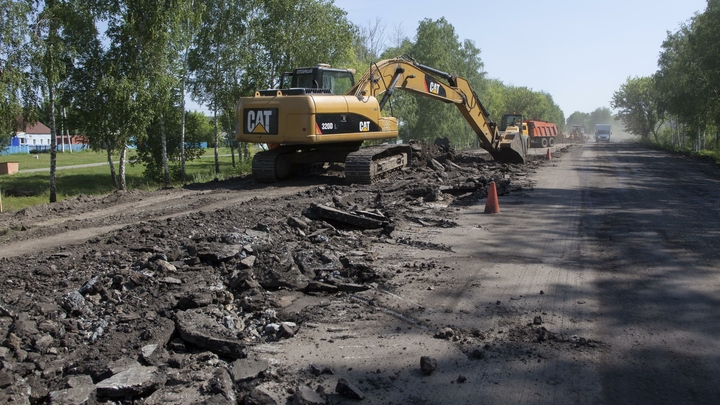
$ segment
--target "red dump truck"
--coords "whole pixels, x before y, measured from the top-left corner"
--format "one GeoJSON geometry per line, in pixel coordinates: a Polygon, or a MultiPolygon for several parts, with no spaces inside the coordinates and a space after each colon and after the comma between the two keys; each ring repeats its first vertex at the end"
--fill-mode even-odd
{"type": "Polygon", "coordinates": [[[527,124],[527,132],[530,142],[530,147],[549,147],[554,146],[558,132],[557,125],[553,123],[535,119],[530,119],[523,122],[527,124]]]}

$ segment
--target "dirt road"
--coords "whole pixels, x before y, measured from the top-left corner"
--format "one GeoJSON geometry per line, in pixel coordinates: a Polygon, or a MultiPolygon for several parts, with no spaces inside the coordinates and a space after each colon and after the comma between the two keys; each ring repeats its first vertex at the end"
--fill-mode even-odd
{"type": "Polygon", "coordinates": [[[71,386],[75,397],[103,403],[115,395],[106,382],[129,367],[134,375],[152,374],[132,388],[124,387],[125,402],[142,399],[149,404],[211,401],[248,403],[479,404],[714,404],[720,401],[720,250],[720,184],[717,167],[625,143],[587,144],[556,150],[550,163],[536,159],[524,167],[496,166],[471,155],[419,167],[399,178],[372,186],[347,186],[334,177],[267,186],[245,179],[208,186],[146,194],[127,193],[26,212],[27,229],[17,217],[4,217],[6,231],[0,250],[0,327],[4,370],[0,370],[0,398],[28,398],[35,403],[61,403],[71,386]],[[381,230],[348,228],[316,218],[307,208],[317,202],[391,219],[381,230]],[[484,186],[490,178],[501,184],[500,214],[484,214],[484,186]],[[235,340],[204,335],[185,324],[189,318],[206,329],[232,331],[235,340]],[[227,254],[232,239],[251,240],[227,254]],[[421,370],[422,357],[438,366],[421,370]],[[335,392],[343,379],[355,386],[335,392]],[[47,215],[41,223],[29,217],[47,215]]]}

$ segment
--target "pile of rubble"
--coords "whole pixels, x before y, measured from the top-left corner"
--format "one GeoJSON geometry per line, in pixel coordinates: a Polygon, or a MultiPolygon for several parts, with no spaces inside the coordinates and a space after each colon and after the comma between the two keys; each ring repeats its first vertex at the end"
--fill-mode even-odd
{"type": "MultiPolygon", "coordinates": [[[[451,209],[422,210],[429,204],[459,206],[475,204],[484,200],[488,183],[495,180],[500,195],[531,186],[523,176],[542,162],[538,159],[523,166],[503,165],[491,161],[486,153],[456,153],[445,144],[414,144],[413,164],[391,179],[372,185],[322,185],[288,198],[265,200],[261,198],[210,213],[201,212],[127,227],[79,245],[0,261],[0,402],[28,404],[136,403],[153,404],[229,403],[270,404],[276,401],[256,386],[269,379],[286,384],[288,400],[298,403],[325,403],[327,393],[312,391],[305,382],[320,374],[333,374],[331,369],[309,369],[304,376],[289,373],[288,369],[248,355],[248,347],[293,338],[313,319],[312,311],[291,314],[280,312],[277,292],[290,291],[341,297],[391,280],[395,274],[374,258],[372,244],[390,243],[444,250],[450,247],[395,236],[396,232],[411,223],[434,227],[454,227],[451,209]]],[[[349,381],[339,379],[336,394],[361,400],[363,393],[349,381]]]]}

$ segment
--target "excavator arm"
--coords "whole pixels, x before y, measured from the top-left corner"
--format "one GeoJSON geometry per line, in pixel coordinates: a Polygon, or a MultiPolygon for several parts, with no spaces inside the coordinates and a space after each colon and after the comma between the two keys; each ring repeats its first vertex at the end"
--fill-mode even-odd
{"type": "Polygon", "coordinates": [[[392,96],[396,89],[401,89],[447,103],[453,103],[476,133],[483,149],[487,150],[495,160],[510,163],[524,163],[527,150],[527,139],[519,132],[502,133],[498,131],[497,124],[490,120],[489,114],[466,79],[418,63],[406,56],[381,61],[374,64],[347,94],[360,98],[371,97],[377,98],[382,95],[379,103],[381,110],[392,96]]]}

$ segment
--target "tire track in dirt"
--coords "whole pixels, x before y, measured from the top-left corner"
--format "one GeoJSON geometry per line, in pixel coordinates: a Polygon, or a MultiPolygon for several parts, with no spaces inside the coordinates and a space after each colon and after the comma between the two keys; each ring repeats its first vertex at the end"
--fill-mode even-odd
{"type": "Polygon", "coordinates": [[[32,228],[45,227],[55,227],[71,221],[87,221],[91,225],[93,220],[100,220],[119,213],[126,218],[134,213],[139,214],[135,219],[111,225],[95,226],[89,226],[74,230],[65,230],[56,234],[7,243],[0,246],[0,258],[28,255],[38,251],[38,246],[42,246],[42,251],[47,251],[63,246],[70,246],[82,243],[88,240],[122,228],[150,220],[164,220],[202,211],[213,211],[256,199],[260,200],[280,197],[294,194],[310,189],[312,185],[281,187],[269,186],[263,189],[247,189],[230,192],[215,193],[206,191],[192,191],[182,190],[177,194],[154,196],[138,201],[127,202],[93,211],[66,217],[59,217],[33,224],[32,228]],[[190,206],[190,209],[181,209],[165,215],[157,215],[157,211],[174,204],[186,207],[190,206]]]}

